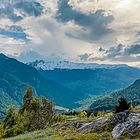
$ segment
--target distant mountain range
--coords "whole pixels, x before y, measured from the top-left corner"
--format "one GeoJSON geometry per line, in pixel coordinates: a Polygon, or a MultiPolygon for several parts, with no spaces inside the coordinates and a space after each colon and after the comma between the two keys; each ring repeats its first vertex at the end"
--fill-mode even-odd
{"type": "Polygon", "coordinates": [[[37,60],[37,61],[29,63],[27,64],[30,65],[38,70],[48,70],[63,69],[71,69],[69,70],[78,69],[94,69],[92,70],[100,68],[110,69],[114,69],[119,68],[128,67],[128,66],[124,64],[116,65],[99,64],[95,63],[78,63],[67,61],[61,61],[63,60],[57,61],[51,61],[37,60]]]}
{"type": "Polygon", "coordinates": [[[128,86],[134,82],[136,80],[140,78],[140,69],[132,67],[130,67],[126,65],[107,65],[103,64],[87,63],[77,63],[66,61],[48,61],[46,62],[42,60],[38,61],[37,61],[30,63],[29,64],[29,65],[37,69],[44,78],[54,81],[65,87],[74,91],[72,96],[69,98],[75,98],[75,94],[76,95],[82,99],[89,97],[89,95],[102,95],[117,89],[124,88],[128,86]]]}
{"type": "Polygon", "coordinates": [[[95,101],[93,103],[90,107],[90,110],[98,111],[109,110],[113,110],[115,106],[116,105],[119,98],[121,97],[125,97],[128,101],[130,104],[138,106],[136,105],[140,105],[140,79],[138,80],[136,80],[133,84],[126,88],[122,90],[116,91],[102,97],[101,97],[95,101]]]}
{"type": "MultiPolygon", "coordinates": [[[[33,87],[34,93],[38,97],[45,96],[50,99],[52,99],[57,106],[63,107],[71,109],[76,108],[80,106],[77,102],[85,99],[91,95],[102,95],[113,90],[126,87],[140,77],[140,70],[137,68],[130,67],[126,65],[106,65],[90,64],[74,63],[65,61],[60,63],[61,65],[55,64],[55,68],[54,66],[48,69],[42,69],[37,63],[41,61],[37,61],[34,63],[24,64],[16,60],[17,59],[10,58],[0,53],[0,111],[4,113],[7,106],[13,104],[17,106],[21,105],[24,92],[27,86],[30,85],[33,87]]],[[[47,68],[51,65],[45,62],[47,68]]]]}

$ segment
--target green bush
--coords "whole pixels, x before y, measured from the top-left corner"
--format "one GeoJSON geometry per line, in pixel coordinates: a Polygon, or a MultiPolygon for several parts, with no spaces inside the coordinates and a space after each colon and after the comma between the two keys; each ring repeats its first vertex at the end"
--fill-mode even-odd
{"type": "Polygon", "coordinates": [[[103,132],[101,135],[101,139],[103,140],[107,140],[111,139],[111,133],[107,132],[103,132]]]}
{"type": "Polygon", "coordinates": [[[0,125],[0,139],[4,137],[4,129],[3,125],[0,125]]]}
{"type": "Polygon", "coordinates": [[[102,131],[109,132],[111,131],[111,122],[105,122],[107,123],[103,124],[102,129],[102,131]]]}
{"type": "Polygon", "coordinates": [[[84,111],[83,111],[79,113],[78,116],[80,118],[86,118],[87,117],[87,113],[84,111]]]}

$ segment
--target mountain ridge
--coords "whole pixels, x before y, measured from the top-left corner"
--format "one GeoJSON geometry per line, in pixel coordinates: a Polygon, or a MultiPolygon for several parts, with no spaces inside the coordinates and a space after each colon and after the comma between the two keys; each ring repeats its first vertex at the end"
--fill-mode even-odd
{"type": "Polygon", "coordinates": [[[47,61],[41,60],[37,60],[35,61],[27,64],[37,69],[38,70],[42,69],[43,70],[48,70],[63,69],[93,69],[102,68],[113,69],[121,67],[128,67],[128,65],[124,64],[106,64],[90,63],[74,62],[64,60],[56,61],[47,61]]]}
{"type": "MultiPolygon", "coordinates": [[[[0,106],[1,110],[5,110],[7,107],[7,106],[12,104],[17,105],[21,105],[21,100],[23,96],[25,90],[28,85],[30,85],[33,87],[34,93],[37,96],[45,96],[50,99],[54,101],[56,105],[67,107],[74,107],[74,104],[75,100],[71,101],[73,102],[68,102],[69,98],[70,95],[71,97],[72,91],[61,85],[60,85],[56,82],[43,78],[36,69],[29,66],[20,62],[15,59],[11,58],[8,57],[3,54],[0,54],[0,98],[0,106]],[[67,94],[64,93],[66,92],[67,94]]],[[[76,97],[75,99],[78,97],[74,96],[76,97]]]]}
{"type": "Polygon", "coordinates": [[[124,64],[125,65],[103,65],[97,64],[91,63],[93,64],[77,63],[62,60],[54,61],[48,61],[46,62],[42,60],[38,61],[36,61],[32,63],[28,63],[29,66],[36,68],[43,77],[51,80],[55,81],[61,85],[75,91],[75,92],[81,99],[90,97],[88,96],[91,95],[101,95],[105,94],[114,90],[119,90],[117,89],[125,88],[131,84],[136,80],[139,78],[140,73],[140,69],[138,68],[128,66],[124,64]]]}
{"type": "Polygon", "coordinates": [[[15,105],[21,105],[21,99],[25,90],[25,88],[29,85],[33,86],[34,94],[37,96],[45,96],[48,98],[53,100],[57,106],[62,106],[62,107],[71,109],[76,108],[80,106],[77,102],[83,99],[85,99],[91,95],[100,95],[118,88],[125,87],[138,78],[140,74],[140,70],[138,69],[126,66],[118,68],[112,69],[103,68],[97,69],[59,69],[43,71],[44,70],[37,70],[30,65],[30,66],[20,62],[15,59],[7,57],[3,54],[0,54],[0,94],[1,98],[0,101],[1,105],[1,109],[6,108],[5,104],[11,105],[12,103],[15,105]]]}

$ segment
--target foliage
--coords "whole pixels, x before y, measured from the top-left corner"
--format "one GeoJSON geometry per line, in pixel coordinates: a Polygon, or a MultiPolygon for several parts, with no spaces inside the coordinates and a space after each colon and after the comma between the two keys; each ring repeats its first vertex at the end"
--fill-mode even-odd
{"type": "Polygon", "coordinates": [[[140,111],[140,106],[135,106],[133,107],[132,105],[129,109],[129,110],[136,111],[140,111]]]}
{"type": "MultiPolygon", "coordinates": [[[[23,111],[27,110],[25,111],[30,111],[31,107],[32,95],[33,94],[32,91],[33,93],[32,88],[30,85],[27,89],[23,98],[23,109],[22,107],[23,111]]],[[[33,99],[33,101],[34,101],[34,100],[33,99]]]]}
{"type": "Polygon", "coordinates": [[[16,113],[14,108],[12,107],[11,106],[8,110],[7,115],[4,120],[4,128],[9,128],[13,126],[15,123],[16,125],[16,113]]]}
{"type": "Polygon", "coordinates": [[[4,128],[2,124],[0,126],[0,139],[4,137],[4,128]]]}
{"type": "Polygon", "coordinates": [[[118,105],[116,105],[115,109],[115,113],[123,112],[124,111],[129,109],[130,107],[130,106],[127,101],[124,97],[121,97],[118,101],[118,105]]]}
{"type": "Polygon", "coordinates": [[[87,113],[84,111],[83,111],[79,113],[78,116],[78,117],[82,118],[86,118],[87,117],[87,113]]]}
{"type": "Polygon", "coordinates": [[[38,98],[39,97],[35,97],[31,96],[33,95],[32,87],[28,87],[23,98],[23,104],[19,110],[17,110],[14,108],[13,107],[9,108],[9,109],[5,118],[2,125],[1,124],[1,129],[0,133],[2,137],[8,137],[15,136],[19,134],[23,133],[27,131],[32,131],[42,129],[51,121],[52,121],[53,115],[53,105],[51,101],[48,101],[44,96],[42,99],[41,104],[40,102],[38,98]]]}
{"type": "Polygon", "coordinates": [[[59,115],[56,114],[54,115],[52,121],[53,119],[53,122],[57,123],[58,122],[62,122],[60,123],[65,122],[66,122],[67,118],[65,115],[57,114],[59,115]]]}
{"type": "Polygon", "coordinates": [[[95,112],[102,111],[112,111],[114,110],[118,100],[121,97],[125,97],[130,105],[134,107],[140,105],[140,99],[139,101],[140,95],[140,79],[136,81],[131,85],[129,87],[122,90],[115,91],[101,97],[95,101],[93,101],[93,102],[89,109],[93,111],[97,111],[95,112]]]}
{"type": "MultiPolygon", "coordinates": [[[[80,133],[76,131],[77,130],[71,127],[67,127],[66,124],[69,122],[69,124],[71,124],[76,121],[66,122],[67,123],[61,122],[59,124],[53,125],[49,125],[45,128],[47,129],[31,132],[33,133],[29,133],[22,135],[21,135],[11,138],[5,140],[27,140],[31,139],[36,140],[117,140],[112,138],[111,133],[112,132],[108,131],[109,125],[109,123],[106,123],[103,130],[100,133],[94,132],[80,133]]],[[[139,129],[136,129],[131,135],[128,132],[124,133],[120,140],[124,139],[128,140],[129,139],[138,140],[140,132],[139,129]]],[[[78,116],[73,116],[76,117],[78,116]]]]}
{"type": "Polygon", "coordinates": [[[101,133],[102,134],[94,133],[79,133],[76,131],[72,129],[68,129],[64,130],[52,128],[48,127],[47,129],[46,127],[46,130],[37,131],[30,133],[28,133],[24,135],[20,135],[16,137],[7,139],[8,140],[26,140],[30,139],[39,140],[116,140],[111,138],[111,134],[107,132],[101,133]]]}

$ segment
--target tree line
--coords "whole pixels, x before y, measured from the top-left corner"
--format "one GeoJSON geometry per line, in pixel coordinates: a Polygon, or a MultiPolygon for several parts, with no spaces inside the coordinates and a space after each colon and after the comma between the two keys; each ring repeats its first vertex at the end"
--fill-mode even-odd
{"type": "Polygon", "coordinates": [[[9,108],[6,116],[0,126],[0,137],[9,137],[13,136],[26,132],[42,129],[44,129],[47,124],[51,122],[54,118],[54,107],[52,101],[46,99],[46,97],[42,97],[41,102],[40,102],[38,97],[33,96],[33,92],[32,87],[28,87],[25,93],[23,98],[23,102],[22,106],[18,109],[11,107],[9,108]]]}
{"type": "MultiPolygon", "coordinates": [[[[29,86],[25,92],[24,96],[23,97],[23,102],[20,108],[18,109],[17,109],[14,107],[10,107],[3,121],[0,125],[0,138],[4,138],[18,135],[23,133],[37,130],[41,129],[45,129],[46,126],[50,124],[63,121],[65,119],[64,115],[69,116],[73,115],[76,116],[81,117],[79,118],[90,117],[93,113],[95,117],[98,113],[91,110],[79,111],[73,111],[62,113],[62,115],[60,114],[55,114],[54,111],[54,106],[52,101],[47,99],[45,98],[47,97],[42,97],[41,102],[38,97],[34,96],[33,95],[33,91],[31,86],[29,86]]],[[[122,97],[118,100],[118,104],[116,105],[114,113],[124,112],[122,111],[127,110],[128,110],[130,106],[126,99],[123,97],[122,97]]]]}

